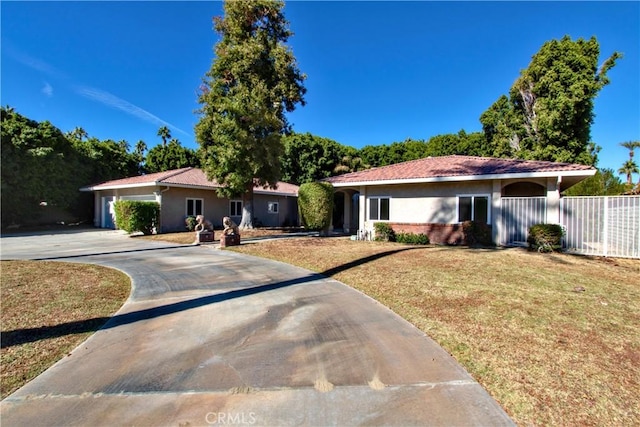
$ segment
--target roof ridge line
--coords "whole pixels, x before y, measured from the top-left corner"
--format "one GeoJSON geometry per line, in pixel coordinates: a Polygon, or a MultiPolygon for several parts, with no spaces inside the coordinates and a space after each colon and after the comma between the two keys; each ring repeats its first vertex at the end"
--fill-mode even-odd
{"type": "Polygon", "coordinates": [[[190,170],[194,169],[194,167],[185,167],[187,168],[182,168],[172,171],[173,173],[170,174],[165,176],[155,182],[162,182],[167,179],[174,177],[187,171],[190,170]]]}

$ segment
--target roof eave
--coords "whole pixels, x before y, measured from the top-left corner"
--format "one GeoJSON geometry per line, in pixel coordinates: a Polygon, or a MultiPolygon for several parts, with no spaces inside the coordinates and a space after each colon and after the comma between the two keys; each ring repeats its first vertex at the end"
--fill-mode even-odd
{"type": "Polygon", "coordinates": [[[335,187],[371,186],[376,185],[390,185],[407,184],[430,183],[455,182],[512,179],[535,178],[544,178],[564,176],[568,176],[587,177],[592,176],[596,173],[597,169],[590,169],[588,170],[556,171],[517,173],[497,174],[471,175],[424,178],[398,179],[346,182],[330,183],[335,187]]]}
{"type": "Polygon", "coordinates": [[[126,184],[104,185],[97,185],[84,187],[80,188],[80,191],[98,191],[102,190],[123,189],[134,188],[151,187],[158,186],[163,184],[156,182],[146,182],[144,183],[126,184]]]}

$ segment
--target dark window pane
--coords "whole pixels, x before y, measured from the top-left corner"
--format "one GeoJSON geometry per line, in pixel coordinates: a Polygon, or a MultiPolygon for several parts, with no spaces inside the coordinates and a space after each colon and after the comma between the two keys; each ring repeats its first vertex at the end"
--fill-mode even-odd
{"type": "Polygon", "coordinates": [[[471,197],[459,197],[458,220],[460,222],[472,220],[471,209],[471,201],[472,201],[471,197]]]}
{"type": "Polygon", "coordinates": [[[371,220],[375,220],[379,219],[378,216],[378,203],[379,199],[375,198],[371,198],[369,202],[370,215],[369,218],[371,220]]]}
{"type": "Polygon", "coordinates": [[[474,197],[474,221],[482,223],[488,223],[488,197],[474,197]]]}
{"type": "Polygon", "coordinates": [[[195,214],[198,215],[202,215],[203,213],[202,200],[195,199],[195,214]]]}
{"type": "Polygon", "coordinates": [[[187,199],[187,215],[190,216],[195,216],[194,211],[194,203],[193,205],[194,200],[192,199],[187,199]]]}
{"type": "Polygon", "coordinates": [[[389,220],[389,199],[387,198],[384,198],[380,199],[380,220],[389,220]]]}

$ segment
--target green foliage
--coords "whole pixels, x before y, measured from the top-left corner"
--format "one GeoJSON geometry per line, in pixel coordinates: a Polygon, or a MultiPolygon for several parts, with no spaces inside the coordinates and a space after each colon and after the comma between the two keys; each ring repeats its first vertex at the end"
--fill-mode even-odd
{"type": "Polygon", "coordinates": [[[529,232],[527,240],[529,244],[529,249],[541,252],[546,252],[561,251],[562,247],[561,240],[564,234],[564,231],[561,225],[557,224],[535,224],[529,228],[529,232]]]}
{"type": "Polygon", "coordinates": [[[374,222],[375,238],[376,241],[392,241],[390,242],[396,241],[396,236],[394,231],[392,227],[388,223],[384,222],[374,222]]]}
{"type": "Polygon", "coordinates": [[[402,142],[394,142],[390,145],[364,146],[358,153],[363,162],[374,167],[378,167],[428,157],[455,155],[489,156],[492,152],[483,133],[477,132],[468,134],[463,130],[455,134],[447,134],[434,136],[427,141],[408,139],[402,142]]]}
{"type": "Polygon", "coordinates": [[[426,245],[430,243],[429,237],[425,234],[421,233],[417,234],[413,233],[396,233],[395,237],[395,241],[399,243],[418,245],[426,245]]]}
{"type": "Polygon", "coordinates": [[[594,36],[589,40],[579,39],[575,41],[566,36],[559,40],[552,40],[545,43],[533,57],[527,69],[523,70],[511,89],[508,97],[503,95],[479,118],[494,156],[587,164],[596,165],[598,148],[590,140],[590,127],[593,122],[593,102],[599,91],[609,83],[607,73],[621,56],[615,51],[598,69],[599,45],[594,36]]]}
{"type": "Polygon", "coordinates": [[[192,216],[187,216],[185,219],[185,225],[188,231],[195,231],[195,227],[197,224],[197,222],[196,217],[191,215],[192,216]]]}
{"type": "Polygon", "coordinates": [[[595,175],[587,178],[563,192],[563,196],[610,196],[623,194],[625,192],[627,187],[614,172],[612,169],[602,169],[597,171],[595,175]]]}
{"type": "Polygon", "coordinates": [[[37,122],[24,117],[9,107],[1,108],[1,187],[2,221],[3,226],[13,223],[23,224],[26,218],[35,220],[43,209],[39,203],[46,202],[47,206],[65,209],[75,207],[80,200],[78,188],[86,184],[87,174],[82,157],[61,131],[47,121],[37,122]]]}
{"type": "Polygon", "coordinates": [[[154,147],[147,153],[145,165],[145,172],[152,173],[188,167],[200,167],[200,160],[195,150],[190,149],[182,146],[179,141],[175,139],[171,139],[168,144],[158,145],[154,147]]]}
{"type": "Polygon", "coordinates": [[[355,154],[356,150],[350,147],[345,147],[330,139],[316,136],[309,133],[301,134],[293,133],[282,138],[284,150],[281,160],[282,181],[298,185],[323,179],[332,176],[344,157],[355,154]]]}
{"type": "Polygon", "coordinates": [[[213,178],[223,185],[219,191],[221,195],[229,197],[243,196],[243,215],[240,228],[253,228],[252,196],[254,185],[275,187],[281,176],[280,161],[284,151],[281,136],[291,131],[285,114],[293,111],[297,103],[304,104],[305,89],[302,83],[306,77],[299,72],[294,54],[285,44],[292,34],[282,11],[285,4],[281,1],[258,0],[254,1],[224,1],[224,17],[215,18],[214,27],[220,39],[215,47],[215,59],[204,80],[198,100],[201,105],[199,120],[195,127],[196,139],[201,146],[204,158],[202,166],[209,178],[213,178]]]}
{"type": "Polygon", "coordinates": [[[116,226],[121,229],[129,233],[138,232],[142,232],[146,235],[152,234],[159,220],[160,208],[158,203],[154,202],[149,202],[125,200],[119,200],[113,205],[116,213],[116,226]]]}
{"type": "Polygon", "coordinates": [[[477,245],[486,246],[493,246],[492,231],[490,226],[485,223],[473,221],[466,221],[462,224],[465,242],[466,241],[469,246],[477,245]]]}
{"type": "Polygon", "coordinates": [[[310,230],[322,230],[327,231],[332,219],[334,198],[334,190],[332,184],[325,182],[313,182],[301,184],[298,193],[298,204],[301,221],[304,227],[310,230]]]}

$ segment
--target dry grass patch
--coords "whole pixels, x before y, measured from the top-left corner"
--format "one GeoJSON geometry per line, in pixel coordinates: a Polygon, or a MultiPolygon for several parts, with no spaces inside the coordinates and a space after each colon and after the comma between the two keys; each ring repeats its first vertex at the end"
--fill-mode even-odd
{"type": "Polygon", "coordinates": [[[2,294],[1,327],[2,347],[0,352],[1,366],[1,397],[5,397],[38,375],[69,352],[105,323],[108,318],[120,308],[130,293],[130,279],[124,273],[100,266],[53,262],[29,261],[1,261],[0,289],[2,294]]]}
{"type": "MultiPolygon", "coordinates": [[[[169,242],[179,244],[193,244],[195,241],[195,232],[174,232],[145,236],[140,235],[134,237],[137,238],[169,242]]],[[[290,228],[258,228],[250,230],[245,230],[241,231],[241,238],[245,239],[274,236],[279,236],[291,233],[299,232],[304,230],[300,228],[292,227],[290,228]]],[[[219,240],[222,230],[215,230],[215,239],[219,240]]]]}
{"type": "Polygon", "coordinates": [[[640,425],[640,413],[636,397],[640,395],[640,261],[590,258],[560,254],[539,254],[520,249],[474,249],[443,247],[413,247],[390,243],[356,242],[341,238],[306,238],[244,245],[236,251],[282,261],[327,274],[375,298],[418,327],[442,345],[495,397],[519,425],[640,425]]]}

